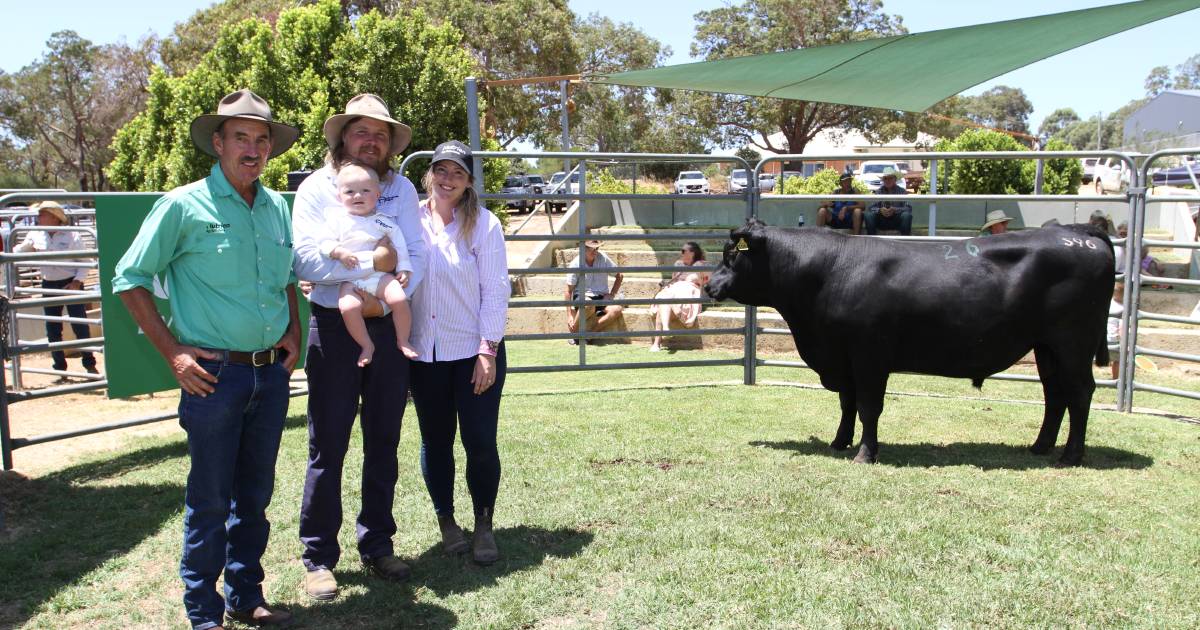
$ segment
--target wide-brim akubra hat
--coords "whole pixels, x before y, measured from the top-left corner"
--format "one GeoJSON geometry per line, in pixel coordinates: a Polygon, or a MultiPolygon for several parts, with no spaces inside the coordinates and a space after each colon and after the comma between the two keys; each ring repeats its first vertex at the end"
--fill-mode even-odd
{"type": "Polygon", "coordinates": [[[1002,210],[990,211],[986,216],[987,221],[982,225],[981,230],[985,230],[994,225],[1007,222],[1013,220],[1013,218],[1007,216],[1002,210]]]}
{"type": "Polygon", "coordinates": [[[193,143],[203,152],[214,157],[219,157],[215,150],[212,140],[213,134],[222,123],[232,118],[242,119],[265,123],[271,130],[272,147],[268,158],[273,158],[285,152],[295,143],[299,136],[299,129],[273,120],[269,106],[266,101],[248,89],[242,89],[227,95],[219,102],[216,114],[201,115],[191,122],[190,133],[193,143]]]}
{"type": "Polygon", "coordinates": [[[57,218],[63,226],[69,223],[69,219],[65,211],[61,205],[55,201],[48,200],[34,204],[29,208],[39,213],[44,211],[57,218]]]}
{"type": "Polygon", "coordinates": [[[330,149],[335,148],[341,141],[342,130],[351,120],[362,117],[371,118],[388,124],[392,130],[390,147],[388,151],[388,157],[400,154],[409,144],[412,134],[411,128],[403,123],[391,118],[387,105],[382,98],[373,94],[365,93],[354,97],[346,105],[345,113],[332,116],[325,121],[323,127],[323,134],[330,149]]]}

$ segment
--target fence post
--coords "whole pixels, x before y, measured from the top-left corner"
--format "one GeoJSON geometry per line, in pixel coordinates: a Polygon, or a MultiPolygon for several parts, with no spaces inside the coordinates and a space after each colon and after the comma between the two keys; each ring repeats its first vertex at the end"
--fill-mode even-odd
{"type": "Polygon", "coordinates": [[[7,296],[0,295],[0,462],[4,471],[13,470],[10,422],[8,411],[7,382],[2,367],[2,362],[7,359],[9,339],[7,320],[9,309],[9,300],[7,296]]]}
{"type": "Polygon", "coordinates": [[[1137,314],[1139,309],[1141,288],[1140,280],[1141,272],[1140,262],[1143,254],[1143,241],[1145,226],[1145,202],[1146,188],[1138,170],[1134,169],[1131,178],[1131,184],[1127,191],[1130,209],[1130,227],[1126,244],[1125,283],[1123,294],[1124,307],[1121,319],[1125,334],[1121,341],[1118,380],[1118,410],[1128,413],[1132,411],[1135,372],[1138,320],[1137,314]]]}
{"type": "MultiPolygon", "coordinates": [[[[756,338],[757,332],[757,307],[746,304],[744,318],[745,331],[744,342],[744,384],[753,386],[756,382],[757,350],[756,338]]],[[[746,220],[757,217],[760,191],[758,180],[758,168],[749,169],[749,180],[746,189],[747,201],[746,220]]]]}
{"type": "MultiPolygon", "coordinates": [[[[465,81],[469,141],[472,152],[481,150],[481,135],[478,104],[477,79],[469,76],[465,81]]],[[[474,160],[472,176],[475,180],[475,189],[477,193],[483,192],[484,188],[482,160],[474,160]]]]}

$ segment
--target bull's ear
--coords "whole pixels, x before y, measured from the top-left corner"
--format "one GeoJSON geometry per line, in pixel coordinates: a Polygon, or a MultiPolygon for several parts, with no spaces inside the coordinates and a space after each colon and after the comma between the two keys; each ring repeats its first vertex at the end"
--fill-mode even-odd
{"type": "Polygon", "coordinates": [[[731,230],[731,234],[730,239],[734,244],[737,251],[745,252],[762,243],[765,237],[764,230],[767,225],[757,218],[750,218],[746,224],[738,228],[731,230]]]}

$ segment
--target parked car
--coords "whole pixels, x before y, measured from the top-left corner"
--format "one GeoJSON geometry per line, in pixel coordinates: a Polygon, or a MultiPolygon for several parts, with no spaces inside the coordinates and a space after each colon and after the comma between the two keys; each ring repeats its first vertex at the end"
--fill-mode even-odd
{"type": "MultiPolygon", "coordinates": [[[[549,194],[565,194],[571,191],[564,183],[566,179],[566,172],[559,171],[552,174],[549,183],[544,186],[543,191],[549,194]]],[[[558,211],[564,209],[569,203],[562,200],[547,201],[551,211],[558,211]]]]}
{"type": "Polygon", "coordinates": [[[771,192],[775,189],[776,183],[774,174],[770,173],[759,173],[759,188],[761,192],[771,192]]]}
{"type": "MultiPolygon", "coordinates": [[[[527,177],[522,175],[507,177],[501,190],[502,194],[525,194],[533,192],[527,177]]],[[[521,212],[532,209],[536,203],[534,199],[508,199],[506,202],[506,208],[514,208],[521,212]]]]}
{"type": "Polygon", "coordinates": [[[542,193],[546,185],[545,181],[541,175],[537,174],[526,175],[529,185],[534,193],[542,193]]]}
{"type": "Polygon", "coordinates": [[[1200,163],[1193,162],[1190,165],[1186,164],[1162,170],[1151,174],[1151,183],[1156,186],[1164,185],[1177,186],[1195,186],[1195,182],[1200,182],[1200,163]]]}
{"type": "Polygon", "coordinates": [[[1106,192],[1121,192],[1129,185],[1129,170],[1123,160],[1116,158],[1104,158],[1094,167],[1093,182],[1097,194],[1102,194],[1106,192]]]}
{"type": "Polygon", "coordinates": [[[709,190],[709,182],[701,171],[681,171],[678,176],[674,186],[675,194],[708,194],[709,190]]]}
{"type": "Polygon", "coordinates": [[[735,169],[731,171],[729,183],[729,193],[738,193],[743,192],[748,185],[750,172],[745,169],[735,169]]]}
{"type": "Polygon", "coordinates": [[[887,169],[891,169],[899,174],[903,171],[895,161],[864,161],[855,176],[861,182],[873,193],[878,191],[882,184],[881,176],[887,169]]]}
{"type": "Polygon", "coordinates": [[[1100,158],[1093,157],[1091,158],[1081,158],[1082,168],[1083,168],[1082,179],[1082,183],[1086,185],[1093,182],[1096,166],[1100,160],[1100,158]]]}

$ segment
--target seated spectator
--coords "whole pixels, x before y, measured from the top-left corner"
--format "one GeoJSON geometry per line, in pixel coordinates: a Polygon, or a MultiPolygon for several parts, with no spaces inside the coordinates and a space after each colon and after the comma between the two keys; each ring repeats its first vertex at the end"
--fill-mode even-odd
{"type": "MultiPolygon", "coordinates": [[[[1106,338],[1108,346],[1119,345],[1121,329],[1121,318],[1124,310],[1123,301],[1124,284],[1121,282],[1116,282],[1114,286],[1114,292],[1110,304],[1109,316],[1107,322],[1106,338]]],[[[1115,358],[1110,360],[1112,378],[1117,380],[1119,372],[1119,360],[1115,358]]]]}
{"type": "Polygon", "coordinates": [[[1101,210],[1097,209],[1090,214],[1089,224],[1093,225],[1112,236],[1117,235],[1112,220],[1101,210]]]}
{"type": "Polygon", "coordinates": [[[980,231],[982,236],[994,235],[1008,232],[1007,225],[1013,218],[1006,216],[1003,210],[995,210],[986,215],[986,222],[981,226],[980,231]]]}
{"type": "MultiPolygon", "coordinates": [[[[871,235],[877,234],[879,229],[892,229],[899,230],[901,235],[906,236],[911,235],[912,209],[908,202],[888,200],[872,204],[865,215],[867,233],[871,235]]],[[[900,195],[908,194],[904,187],[897,185],[897,171],[889,167],[882,174],[882,185],[875,194],[900,195]]]]}
{"type": "MultiPolygon", "coordinates": [[[[1143,256],[1140,262],[1141,272],[1144,275],[1163,277],[1165,273],[1165,268],[1160,261],[1151,255],[1151,248],[1145,246],[1143,256]]],[[[1148,285],[1150,288],[1171,289],[1171,285],[1159,284],[1148,285]]]]}
{"type": "MultiPolygon", "coordinates": [[[[619,273],[595,273],[583,274],[582,282],[585,289],[582,293],[582,297],[588,300],[611,300],[618,294],[623,280],[623,274],[619,273]],[[608,275],[616,275],[611,291],[608,287],[608,275]]],[[[589,330],[602,331],[620,317],[624,307],[617,305],[588,307],[584,309],[589,322],[589,330]],[[596,318],[593,324],[592,316],[596,318]]],[[[616,267],[615,263],[608,257],[599,251],[600,241],[591,239],[585,243],[585,268],[603,269],[616,267]]],[[[576,289],[580,282],[579,274],[572,274],[567,277],[565,299],[574,300],[581,300],[581,293],[576,289]]],[[[572,333],[579,331],[579,309],[567,306],[567,328],[572,333]]],[[[567,266],[577,268],[581,265],[578,257],[567,266]]],[[[575,344],[577,340],[571,339],[568,343],[575,344]]]]}
{"type": "MultiPolygon", "coordinates": [[[[677,321],[682,327],[691,328],[695,326],[702,305],[698,303],[684,304],[656,304],[651,306],[651,313],[656,331],[668,331],[672,320],[677,321]]],[[[655,299],[680,298],[697,298],[701,296],[701,290],[708,280],[709,273],[685,270],[674,273],[664,288],[655,295],[655,299]]],[[[705,252],[697,242],[686,242],[681,251],[681,257],[673,264],[680,266],[706,265],[705,252]]],[[[649,350],[656,352],[662,349],[662,336],[654,336],[649,350]]]]}
{"type": "MultiPolygon", "coordinates": [[[[858,201],[831,201],[824,201],[818,209],[816,225],[820,227],[826,226],[836,229],[850,229],[852,234],[858,235],[862,233],[863,217],[863,205],[858,201]]],[[[839,179],[839,189],[831,192],[837,194],[857,194],[852,185],[854,176],[848,171],[842,174],[839,179]]]]}
{"type": "MultiPolygon", "coordinates": [[[[1129,245],[1127,241],[1124,245],[1114,245],[1115,269],[1116,273],[1123,273],[1125,266],[1125,258],[1129,245]]],[[[1121,222],[1117,227],[1117,238],[1128,239],[1128,222],[1121,222]]]]}

